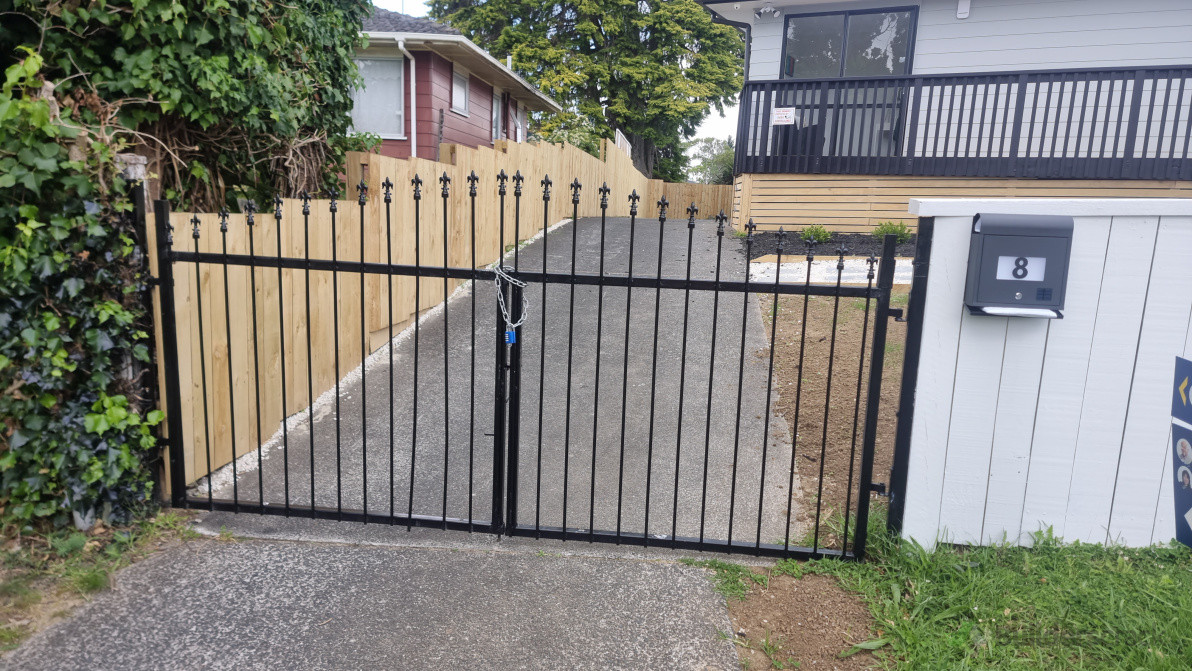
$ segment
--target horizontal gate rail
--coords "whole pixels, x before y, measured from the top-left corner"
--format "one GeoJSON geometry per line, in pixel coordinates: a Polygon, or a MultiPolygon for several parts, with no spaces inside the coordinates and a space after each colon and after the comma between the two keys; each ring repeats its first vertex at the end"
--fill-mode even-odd
{"type": "MultiPolygon", "coordinates": [[[[839,290],[831,284],[768,283],[724,280],[720,281],[661,277],[552,273],[517,271],[516,277],[524,282],[548,284],[572,284],[590,286],[678,289],[748,293],[777,293],[787,295],[834,296],[861,298],[875,298],[878,294],[876,289],[859,286],[842,285],[839,290]]],[[[227,255],[213,253],[174,252],[173,257],[176,261],[217,265],[264,268],[308,269],[314,271],[433,278],[472,279],[491,282],[497,278],[494,271],[486,269],[399,265],[389,265],[381,263],[269,257],[250,257],[246,255],[227,255]]]]}

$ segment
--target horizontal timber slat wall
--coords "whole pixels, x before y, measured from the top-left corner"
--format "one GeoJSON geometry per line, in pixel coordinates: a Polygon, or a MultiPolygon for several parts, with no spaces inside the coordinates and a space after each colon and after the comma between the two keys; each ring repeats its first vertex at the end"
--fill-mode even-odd
{"type": "Polygon", "coordinates": [[[829,230],[847,233],[865,233],[883,221],[903,222],[914,228],[917,219],[907,213],[910,198],[945,197],[988,198],[1011,197],[1099,198],[1192,197],[1192,182],[1173,180],[1055,180],[1008,178],[967,178],[963,177],[823,175],[811,174],[742,174],[736,178],[733,224],[738,229],[752,217],[760,230],[796,229],[815,224],[822,225],[829,230]]]}
{"type": "MultiPolygon", "coordinates": [[[[361,323],[370,335],[368,345],[375,352],[388,338],[387,279],[373,274],[365,278],[365,315],[360,316],[360,286],[357,275],[341,273],[337,295],[333,294],[331,272],[310,271],[310,320],[306,308],[305,270],[283,269],[267,268],[226,267],[211,265],[175,265],[175,297],[186,483],[191,483],[240,456],[254,451],[279,431],[283,419],[307,408],[312,402],[307,385],[307,324],[310,328],[311,374],[315,398],[335,386],[335,331],[330,315],[333,303],[339,305],[338,351],[341,377],[360,365],[361,323]],[[286,408],[280,393],[284,359],[286,408]],[[254,353],[253,312],[254,280],[256,325],[254,353]]],[[[693,201],[706,218],[731,209],[731,185],[668,184],[642,176],[625,153],[607,143],[603,160],[573,147],[498,141],[496,149],[442,145],[443,162],[355,153],[348,154],[347,192],[340,195],[335,231],[335,254],[340,262],[360,261],[361,212],[355,186],[363,177],[370,195],[364,207],[364,262],[415,264],[414,217],[410,183],[416,174],[422,178],[420,249],[422,265],[442,266],[444,254],[439,176],[446,173],[451,180],[448,220],[447,264],[470,269],[472,257],[467,175],[477,173],[476,260],[480,267],[491,265],[514,240],[512,182],[506,200],[506,240],[500,240],[496,173],[503,169],[510,177],[518,169],[526,177],[519,239],[528,240],[541,230],[542,177],[548,174],[553,181],[549,220],[556,223],[571,216],[569,184],[573,178],[582,182],[579,216],[599,215],[599,187],[606,181],[611,189],[608,215],[628,216],[628,194],[635,189],[650,206],[665,195],[678,213],[693,201]],[[387,178],[394,183],[390,250],[385,250],[386,226],[382,183],[387,178]]],[[[245,213],[227,216],[226,253],[274,257],[281,257],[332,259],[332,226],[328,200],[311,200],[308,228],[304,227],[301,200],[282,199],[280,226],[269,204],[261,204],[251,234],[245,213]]],[[[174,251],[224,253],[224,239],[217,214],[171,213],[174,251]],[[199,220],[199,239],[192,237],[192,216],[199,220]]],[[[392,277],[395,334],[410,323],[414,314],[444,301],[442,278],[392,277]],[[415,281],[421,281],[419,306],[415,306],[415,281]]],[[[157,268],[155,232],[149,225],[152,268],[157,268]]],[[[464,280],[451,280],[452,291],[464,280]]]]}

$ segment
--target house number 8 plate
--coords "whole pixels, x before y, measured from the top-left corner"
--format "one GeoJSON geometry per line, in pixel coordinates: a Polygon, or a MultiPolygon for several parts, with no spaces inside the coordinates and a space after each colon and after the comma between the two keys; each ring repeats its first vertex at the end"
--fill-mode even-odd
{"type": "Polygon", "coordinates": [[[1046,257],[1011,256],[998,256],[996,280],[1015,280],[1039,282],[1044,280],[1046,268],[1046,257]]]}

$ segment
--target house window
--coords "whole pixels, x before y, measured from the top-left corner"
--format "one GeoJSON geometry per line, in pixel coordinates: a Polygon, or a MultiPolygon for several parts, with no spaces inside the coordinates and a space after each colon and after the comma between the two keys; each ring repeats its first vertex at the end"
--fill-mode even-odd
{"type": "Polygon", "coordinates": [[[369,58],[355,60],[363,82],[362,87],[353,91],[352,126],[354,131],[373,133],[385,139],[405,139],[404,112],[404,68],[402,58],[369,58]]]}
{"type": "Polygon", "coordinates": [[[492,130],[492,138],[494,141],[503,137],[504,133],[504,116],[502,106],[502,96],[498,91],[494,90],[492,98],[492,116],[491,120],[492,130]]]}
{"type": "Polygon", "coordinates": [[[783,77],[794,78],[865,77],[908,74],[911,70],[914,33],[917,9],[911,7],[787,16],[783,52],[783,77]]]}
{"type": "Polygon", "coordinates": [[[469,77],[468,73],[455,69],[453,71],[451,107],[452,111],[465,115],[469,114],[469,77]]]}

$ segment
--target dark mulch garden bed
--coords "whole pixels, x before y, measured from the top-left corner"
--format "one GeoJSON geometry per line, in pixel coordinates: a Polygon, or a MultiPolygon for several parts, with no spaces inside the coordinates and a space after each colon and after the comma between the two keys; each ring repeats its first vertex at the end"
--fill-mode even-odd
{"type": "MultiPolygon", "coordinates": [[[[881,256],[882,240],[870,234],[860,233],[845,234],[833,232],[831,242],[816,245],[814,252],[816,256],[835,255],[837,248],[843,245],[847,256],[867,256],[871,254],[881,256]]],[[[755,234],[750,257],[752,259],[777,253],[778,233],[767,231],[755,234]]],[[[797,236],[797,232],[787,232],[784,247],[784,256],[805,256],[806,248],[804,244],[797,236]]],[[[911,241],[897,245],[896,256],[903,257],[914,257],[915,237],[912,235],[911,241]]]]}

